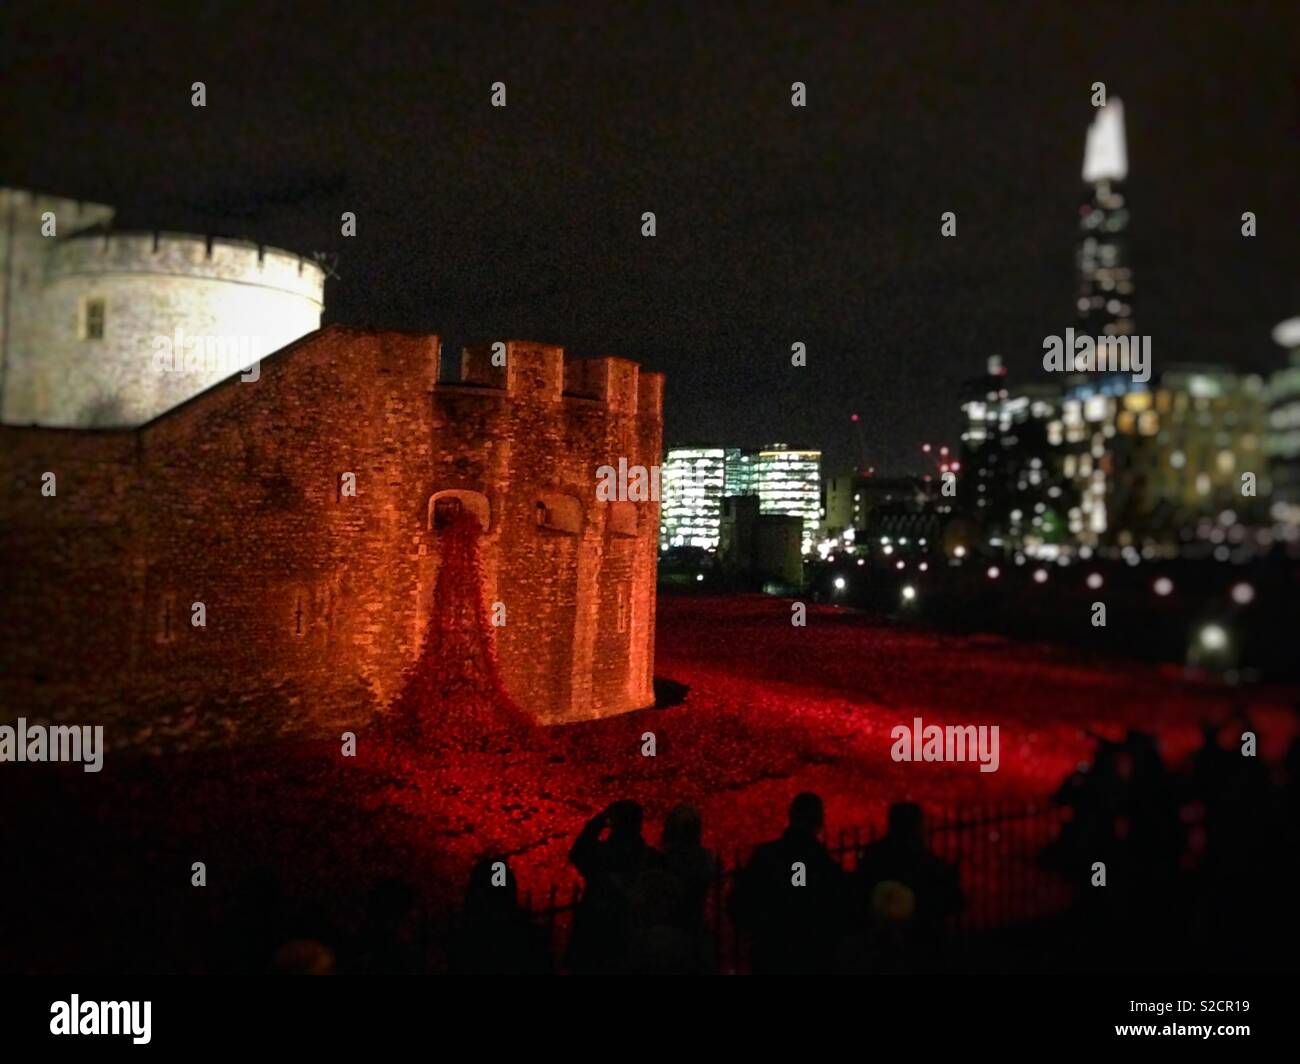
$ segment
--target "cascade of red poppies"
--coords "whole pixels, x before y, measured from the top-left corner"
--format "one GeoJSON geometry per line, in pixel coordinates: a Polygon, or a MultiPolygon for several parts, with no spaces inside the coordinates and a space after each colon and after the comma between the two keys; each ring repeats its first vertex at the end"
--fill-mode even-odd
{"type": "Polygon", "coordinates": [[[390,719],[401,737],[424,746],[448,743],[460,746],[480,746],[508,735],[517,737],[532,726],[527,713],[514,701],[501,680],[496,658],[493,630],[483,598],[479,547],[481,528],[476,516],[465,509],[453,515],[438,536],[441,558],[421,653],[393,707],[390,719]]]}

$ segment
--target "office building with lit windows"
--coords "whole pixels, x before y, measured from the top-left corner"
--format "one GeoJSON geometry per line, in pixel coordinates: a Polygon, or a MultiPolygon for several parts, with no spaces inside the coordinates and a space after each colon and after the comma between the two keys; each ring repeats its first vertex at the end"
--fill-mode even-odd
{"type": "Polygon", "coordinates": [[[1265,445],[1269,423],[1264,378],[1216,365],[1168,365],[1150,391],[1131,391],[1119,399],[1109,451],[1115,464],[1108,480],[1107,506],[1114,528],[1106,540],[1121,547],[1189,550],[1199,545],[1224,561],[1253,549],[1250,529],[1262,523],[1267,514],[1267,501],[1272,494],[1265,445]],[[1254,495],[1243,492],[1243,474],[1252,474],[1254,495]]]}
{"type": "Polygon", "coordinates": [[[684,546],[697,547],[712,551],[718,547],[722,502],[725,492],[726,451],[723,447],[685,446],[666,450],[661,479],[661,515],[660,550],[684,546]]]}
{"type": "Polygon", "coordinates": [[[803,521],[801,540],[804,554],[811,552],[821,516],[821,452],[816,450],[794,449],[785,444],[773,444],[756,450],[728,450],[725,483],[727,496],[756,495],[760,499],[760,513],[796,517],[803,521]]]}
{"type": "Polygon", "coordinates": [[[794,516],[804,521],[801,537],[803,553],[810,553],[821,514],[821,451],[791,448],[781,443],[754,450],[703,446],[668,448],[663,465],[660,545],[662,550],[683,546],[693,546],[715,551],[719,542],[722,500],[726,497],[755,495],[759,500],[760,514],[794,516]]]}
{"type": "Polygon", "coordinates": [[[1273,331],[1273,338],[1287,353],[1287,364],[1271,375],[1264,398],[1268,409],[1265,443],[1272,482],[1270,518],[1284,537],[1292,542],[1300,538],[1300,316],[1281,322],[1273,331]]]}
{"type": "Polygon", "coordinates": [[[1077,497],[1070,479],[1063,475],[1059,437],[1050,426],[1060,426],[1063,405],[1061,387],[1048,383],[1011,386],[998,356],[992,356],[985,375],[967,383],[963,397],[962,470],[961,510],[978,523],[990,548],[1037,551],[1043,547],[1056,547],[1070,538],[1069,513],[1077,508],[1077,497]]]}

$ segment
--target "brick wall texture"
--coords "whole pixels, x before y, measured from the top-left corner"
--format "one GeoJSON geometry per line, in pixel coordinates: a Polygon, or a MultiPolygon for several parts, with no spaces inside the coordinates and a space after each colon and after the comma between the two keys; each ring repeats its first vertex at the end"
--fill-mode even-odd
{"type": "Polygon", "coordinates": [[[487,519],[480,546],[485,602],[505,604],[506,625],[493,629],[503,682],[517,702],[545,724],[626,712],[653,703],[652,677],[658,502],[597,502],[598,467],[658,463],[662,432],[662,378],[620,358],[566,361],[561,348],[511,341],[498,367],[489,347],[464,351],[457,383],[440,383],[438,338],[329,326],[270,356],[255,384],[229,379],[136,429],[90,430],[0,426],[0,547],[5,575],[0,602],[0,724],[17,718],[105,724],[108,747],[157,751],[364,728],[395,697],[420,648],[440,560],[434,498],[454,497],[487,519]],[[206,628],[192,625],[193,603],[204,603],[206,628]],[[54,497],[41,494],[46,472],[56,476],[54,497]],[[355,474],[356,497],[345,494],[346,473],[355,474]]]}

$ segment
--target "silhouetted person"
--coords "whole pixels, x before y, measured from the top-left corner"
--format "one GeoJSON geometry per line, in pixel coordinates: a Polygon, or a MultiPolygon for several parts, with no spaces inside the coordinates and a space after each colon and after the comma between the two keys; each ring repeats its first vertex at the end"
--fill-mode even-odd
{"type": "Polygon", "coordinates": [[[1245,756],[1242,752],[1243,734],[1257,731],[1239,704],[1234,711],[1229,730],[1230,744],[1225,762],[1226,770],[1215,791],[1206,797],[1205,825],[1208,839],[1207,858],[1211,870],[1224,875],[1229,882],[1246,874],[1258,875],[1260,869],[1270,858],[1270,850],[1276,842],[1274,834],[1274,794],[1268,768],[1260,756],[1245,756]]]}
{"type": "Polygon", "coordinates": [[[701,844],[702,826],[699,811],[685,804],[676,806],[666,817],[660,852],[652,851],[633,887],[630,898],[630,969],[637,972],[680,973],[700,973],[711,968],[711,954],[704,927],[704,906],[720,870],[716,857],[701,844]]]}
{"type": "Polygon", "coordinates": [[[738,927],[752,935],[754,972],[824,972],[834,969],[837,944],[843,929],[844,873],[819,838],[825,820],[822,799],[809,791],[796,795],[789,809],[789,823],[781,838],[759,845],[738,877],[732,900],[732,912],[738,927]]]}
{"type": "Polygon", "coordinates": [[[956,868],[929,851],[925,841],[923,811],[918,804],[904,801],[890,805],[886,836],[862,848],[853,878],[853,895],[865,921],[867,938],[876,954],[895,962],[900,951],[929,950],[944,936],[946,918],[959,912],[963,902],[956,868]]]}
{"type": "Polygon", "coordinates": [[[479,860],[472,870],[466,892],[461,922],[452,935],[449,952],[449,963],[452,972],[472,974],[543,974],[551,971],[550,951],[543,932],[519,904],[517,879],[502,858],[489,856],[479,860]]]}
{"type": "Polygon", "coordinates": [[[631,800],[619,800],[587,822],[571,848],[568,858],[585,880],[583,895],[576,912],[567,957],[568,968],[575,972],[606,972],[623,970],[626,965],[629,928],[629,895],[651,852],[642,835],[643,810],[639,804],[631,800]]]}
{"type": "Polygon", "coordinates": [[[1123,744],[1089,732],[1097,747],[1091,764],[1079,766],[1060,786],[1054,796],[1055,803],[1070,807],[1074,813],[1061,829],[1059,836],[1045,847],[1040,857],[1045,864],[1071,879],[1084,876],[1094,861],[1109,862],[1117,858],[1116,824],[1123,811],[1128,769],[1120,764],[1127,760],[1123,755],[1123,744]]]}
{"type": "Polygon", "coordinates": [[[1185,845],[1185,831],[1181,822],[1175,789],[1161,757],[1155,738],[1147,732],[1129,730],[1120,760],[1121,776],[1125,785],[1121,812],[1125,820],[1124,837],[1139,887],[1158,894],[1168,889],[1168,880],[1177,873],[1179,858],[1185,845]]]}

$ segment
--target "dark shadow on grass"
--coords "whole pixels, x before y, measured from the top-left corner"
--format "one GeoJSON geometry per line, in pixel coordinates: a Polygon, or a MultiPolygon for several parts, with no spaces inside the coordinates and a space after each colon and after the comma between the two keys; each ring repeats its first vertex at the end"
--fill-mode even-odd
{"type": "Polygon", "coordinates": [[[655,695],[654,709],[666,709],[684,703],[689,690],[689,686],[667,678],[655,677],[653,682],[655,695]]]}

